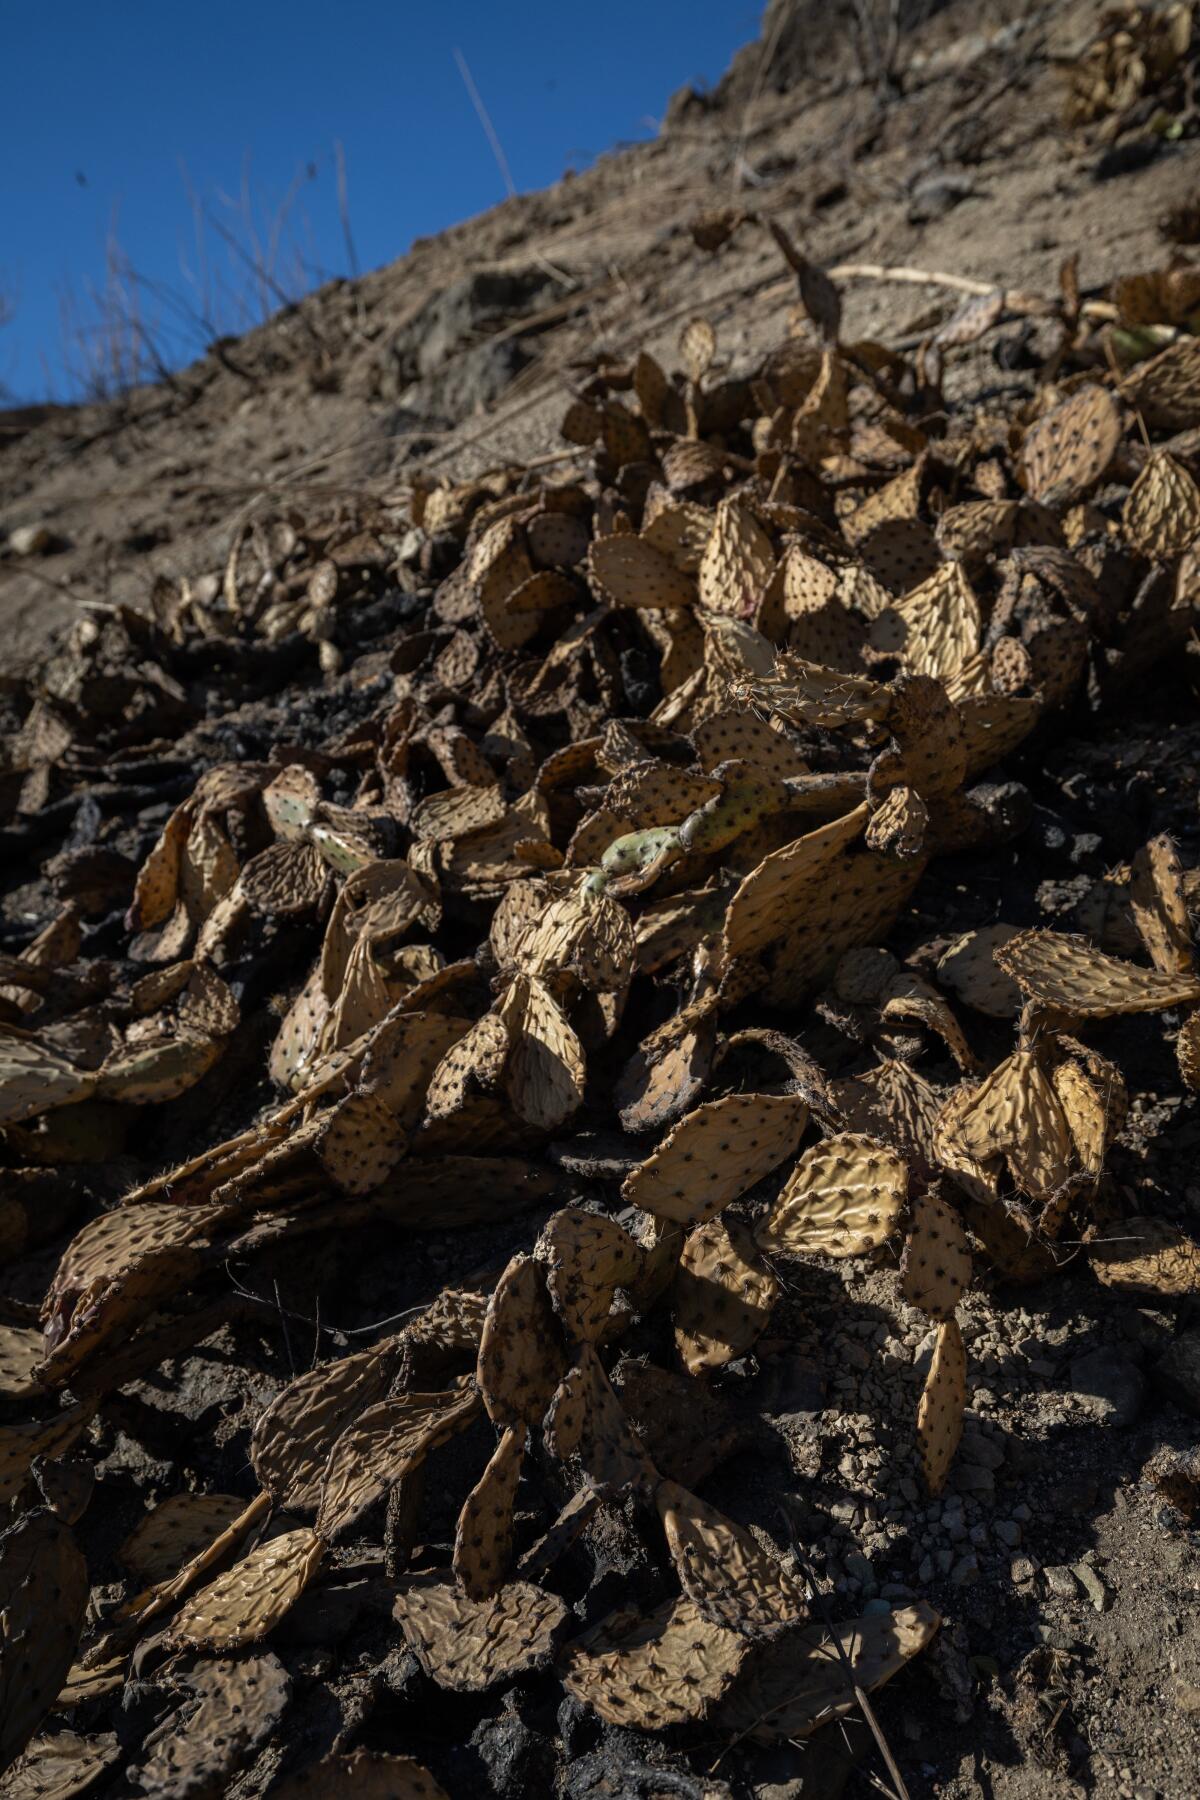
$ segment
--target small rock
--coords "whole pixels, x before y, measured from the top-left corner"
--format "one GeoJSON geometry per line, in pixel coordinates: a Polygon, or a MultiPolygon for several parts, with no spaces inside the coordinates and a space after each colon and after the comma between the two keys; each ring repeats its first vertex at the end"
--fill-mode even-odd
{"type": "Polygon", "coordinates": [[[426,534],[418,527],[410,527],[401,539],[396,559],[400,564],[414,564],[418,562],[426,534]]]}
{"type": "Polygon", "coordinates": [[[482,1722],[471,1736],[470,1744],[488,1771],[492,1792],[503,1800],[516,1800],[532,1792],[547,1791],[552,1784],[553,1750],[549,1740],[531,1729],[508,1708],[499,1718],[482,1722]]]}
{"type": "Polygon", "coordinates": [[[418,1695],[428,1692],[428,1679],[423,1673],[414,1653],[402,1645],[390,1650],[378,1667],[379,1685],[396,1699],[406,1704],[415,1702],[418,1695]]]}
{"type": "Polygon", "coordinates": [[[1143,1352],[1152,1355],[1158,1355],[1164,1352],[1174,1339],[1176,1324],[1174,1316],[1165,1310],[1156,1310],[1148,1304],[1139,1309],[1123,1314],[1120,1323],[1125,1336],[1143,1352]]]}
{"type": "Polygon", "coordinates": [[[1065,1565],[1054,1565],[1045,1567],[1043,1572],[1048,1585],[1053,1593],[1064,1599],[1074,1599],[1078,1597],[1078,1585],[1072,1569],[1065,1565]]]}
{"type": "Polygon", "coordinates": [[[1200,1687],[1181,1682],[1176,1685],[1174,1692],[1175,1706],[1186,1716],[1192,1718],[1200,1717],[1200,1687]]]}
{"type": "Polygon", "coordinates": [[[992,1471],[977,1464],[966,1463],[958,1466],[954,1476],[956,1486],[960,1493],[983,1494],[994,1494],[995,1482],[992,1471]]]}
{"type": "Polygon", "coordinates": [[[29,557],[49,554],[59,545],[59,541],[49,527],[41,524],[15,528],[8,536],[8,546],[15,555],[22,557],[29,557]]]}
{"type": "Polygon", "coordinates": [[[1118,144],[1111,145],[1101,153],[1092,169],[1092,179],[1097,182],[1104,182],[1140,170],[1158,158],[1165,148],[1163,140],[1156,135],[1149,134],[1127,139],[1118,144]]]}
{"type": "Polygon", "coordinates": [[[1067,846],[1069,835],[1067,826],[1054,812],[1043,806],[1037,806],[1034,810],[1031,835],[1035,844],[1052,855],[1063,852],[1067,846]]]}
{"type": "Polygon", "coordinates": [[[1032,1628],[1032,1634],[1037,1641],[1052,1648],[1072,1654],[1076,1648],[1076,1640],[1068,1633],[1058,1627],[1039,1620],[1032,1628]]]}
{"type": "Polygon", "coordinates": [[[1022,1586],[1031,1582],[1036,1571],[1033,1561],[1027,1556],[1012,1558],[1010,1565],[1010,1578],[1015,1585],[1022,1586]]]}
{"type": "Polygon", "coordinates": [[[622,652],[620,658],[621,675],[626,697],[633,712],[638,716],[644,716],[662,697],[658,678],[657,665],[643,648],[632,646],[622,652]]]}
{"type": "Polygon", "coordinates": [[[1173,1401],[1195,1416],[1200,1417],[1200,1329],[1191,1329],[1181,1334],[1158,1361],[1155,1370],[1158,1381],[1173,1401]]]}
{"type": "Polygon", "coordinates": [[[1088,1595],[1096,1612],[1104,1612],[1112,1605],[1113,1594],[1094,1568],[1082,1561],[1071,1566],[1071,1571],[1088,1595]]]}
{"type": "Polygon", "coordinates": [[[1141,1412],[1145,1384],[1141,1371],[1130,1357],[1111,1347],[1101,1347],[1077,1358],[1070,1364],[1070,1380],[1076,1398],[1094,1419],[1120,1427],[1131,1425],[1141,1412]]]}
{"type": "Polygon", "coordinates": [[[980,1570],[977,1556],[974,1551],[970,1551],[959,1559],[951,1572],[951,1581],[953,1585],[961,1587],[974,1583],[979,1577],[980,1570]]]}
{"type": "Polygon", "coordinates": [[[994,1472],[1002,1466],[1005,1460],[1005,1446],[993,1436],[986,1436],[980,1431],[965,1431],[962,1442],[963,1455],[972,1464],[994,1472]]]}
{"type": "Polygon", "coordinates": [[[942,217],[974,192],[974,184],[970,176],[940,171],[919,180],[913,187],[907,215],[910,224],[924,223],[942,217]]]}
{"type": "Polygon", "coordinates": [[[786,1417],[817,1413],[826,1405],[827,1385],[823,1368],[817,1359],[798,1353],[772,1358],[763,1370],[764,1410],[773,1417],[786,1417]]]}
{"type": "Polygon", "coordinates": [[[566,1695],[558,1707],[556,1722],[560,1740],[565,1754],[573,1763],[595,1744],[598,1734],[595,1715],[572,1696],[566,1695]]]}
{"type": "Polygon", "coordinates": [[[1013,1520],[1003,1520],[995,1523],[993,1528],[1000,1541],[1008,1547],[1014,1549],[1022,1543],[1022,1532],[1020,1524],[1013,1520]]]}
{"type": "Polygon", "coordinates": [[[947,1706],[956,1722],[963,1723],[972,1716],[974,1708],[975,1677],[970,1664],[968,1634],[962,1622],[947,1621],[931,1648],[929,1659],[929,1669],[941,1701],[947,1706]]]}
{"type": "MultiPolygon", "coordinates": [[[[604,1733],[601,1747],[571,1761],[564,1773],[561,1788],[553,1782],[524,1790],[528,1793],[559,1793],[563,1800],[600,1800],[608,1795],[642,1796],[655,1790],[646,1786],[636,1770],[650,1766],[642,1761],[643,1746],[634,1733],[610,1726],[604,1733]]],[[[727,1783],[713,1776],[701,1783],[688,1780],[688,1785],[675,1787],[675,1794],[704,1795],[704,1800],[732,1800],[732,1791],[727,1783]]],[[[488,1785],[491,1769],[481,1770],[477,1767],[468,1778],[452,1789],[455,1794],[489,1796],[498,1791],[495,1785],[488,1785]]],[[[769,1782],[755,1789],[755,1800],[798,1800],[802,1790],[798,1781],[781,1783],[769,1782]]]]}
{"type": "Polygon", "coordinates": [[[844,1559],[844,1566],[848,1574],[859,1582],[865,1591],[873,1594],[878,1586],[874,1570],[870,1561],[858,1551],[851,1551],[844,1559]]]}

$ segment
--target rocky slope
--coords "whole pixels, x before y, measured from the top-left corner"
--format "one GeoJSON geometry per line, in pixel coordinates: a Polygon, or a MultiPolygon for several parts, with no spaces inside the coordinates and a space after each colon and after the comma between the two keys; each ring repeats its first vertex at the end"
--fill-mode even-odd
{"type": "MultiPolygon", "coordinates": [[[[414,468],[460,476],[551,446],[566,399],[589,367],[643,345],[659,355],[673,349],[681,321],[702,311],[721,332],[721,355],[734,366],[781,332],[792,293],[763,234],[740,230],[717,258],[696,248],[686,221],[709,208],[738,203],[781,218],[822,263],[907,265],[1052,293],[1063,257],[1078,249],[1083,289],[1096,292],[1116,274],[1162,259],[1157,220],[1195,191],[1195,145],[1150,143],[1151,154],[1114,156],[1099,132],[1062,126],[1063,63],[1087,40],[1095,9],[1082,3],[1040,9],[1007,0],[992,7],[950,6],[904,38],[895,82],[864,76],[851,34],[831,32],[823,8],[768,9],[762,41],[745,49],[713,95],[676,94],[657,140],[600,159],[591,170],[420,242],[399,261],[356,282],[335,282],[238,342],[220,346],[175,379],[106,404],[0,417],[0,609],[14,660],[34,654],[86,602],[145,604],[156,579],[220,570],[236,529],[289,503],[325,505],[351,493],[402,494],[414,468]],[[25,526],[48,534],[52,553],[28,559],[12,553],[25,526]]],[[[957,300],[943,290],[866,281],[846,284],[850,331],[897,338],[957,300]]]]}

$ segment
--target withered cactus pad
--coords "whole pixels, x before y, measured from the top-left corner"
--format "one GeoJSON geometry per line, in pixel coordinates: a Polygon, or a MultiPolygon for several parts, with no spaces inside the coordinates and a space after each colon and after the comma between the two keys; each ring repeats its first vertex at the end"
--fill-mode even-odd
{"type": "MultiPolygon", "coordinates": [[[[1138,1346],[1168,1356],[1166,1390],[1186,1394],[1200,1256],[1186,1181],[1158,1177],[1146,1146],[1200,1087],[1199,873],[1162,797],[1197,760],[1186,720],[1103,760],[1119,708],[1186,682],[1200,591],[1200,318],[1184,262],[1095,299],[1070,264],[1053,298],[992,289],[882,342],[852,335],[848,294],[766,204],[696,221],[704,255],[754,232],[795,309],[780,343],[752,355],[715,284],[682,297],[666,337],[595,353],[564,368],[563,443],[457,480],[407,464],[404,487],[376,500],[321,485],[270,516],[251,508],[212,579],[158,583],[150,616],[117,604],[84,621],[35,681],[5,688],[4,831],[14,870],[0,969],[0,1257],[22,1271],[0,1319],[0,1794],[157,1794],[464,1796],[504,1736],[508,1792],[566,1792],[565,1743],[590,1792],[737,1795],[761,1790],[755,1745],[798,1742],[891,1681],[949,1711],[1010,1692],[959,1619],[989,1612],[991,1581],[1020,1582],[1018,1516],[990,1535],[1008,1368],[1049,1371],[1036,1338],[1058,1320],[1031,1302],[1009,1363],[981,1327],[1036,1283],[1083,1282],[1098,1328],[1128,1301],[1138,1346]],[[974,402],[958,378],[985,339],[1021,319],[1020,357],[974,402]],[[1089,829],[1059,820],[1051,777],[1070,739],[1089,829]],[[894,1520],[914,1522],[913,1569],[875,1567],[894,1520]]],[[[1078,124],[1118,115],[1141,78],[1107,27],[1078,65],[1069,111],[1078,124]]],[[[1128,30],[1173,95],[1185,50],[1133,7],[1128,30]]],[[[1054,1732],[1067,1700],[1036,1735],[1047,1783],[1079,1772],[1054,1732]]],[[[1126,1404],[1101,1368],[1092,1417],[1126,1404]]]]}

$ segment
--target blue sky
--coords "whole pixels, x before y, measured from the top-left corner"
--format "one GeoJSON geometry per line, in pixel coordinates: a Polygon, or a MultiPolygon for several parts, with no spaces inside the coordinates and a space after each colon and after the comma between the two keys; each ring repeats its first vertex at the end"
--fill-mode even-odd
{"type": "Polygon", "coordinates": [[[226,329],[244,328],[248,270],[221,232],[248,246],[246,195],[263,245],[272,219],[283,218],[273,278],[289,292],[306,270],[346,274],[348,257],[338,216],[336,142],[344,147],[350,223],[361,269],[389,262],[418,237],[479,212],[504,197],[504,184],[454,59],[460,49],[494,124],[519,192],[543,186],[621,141],[648,136],[677,86],[716,82],[736,48],[757,34],[760,7],[751,0],[525,0],[518,5],[452,0],[433,5],[364,0],[318,5],[312,0],[206,0],[204,6],[145,0],[9,0],[2,25],[6,68],[0,164],[0,303],[0,391],[11,400],[72,397],[72,382],[102,338],[94,294],[105,289],[106,245],[115,241],[114,267],[170,361],[196,352],[205,316],[226,329]]]}

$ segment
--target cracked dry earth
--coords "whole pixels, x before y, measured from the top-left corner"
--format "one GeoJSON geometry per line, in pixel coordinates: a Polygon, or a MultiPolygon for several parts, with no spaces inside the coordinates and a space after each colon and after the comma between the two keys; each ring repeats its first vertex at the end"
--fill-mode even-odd
{"type": "MultiPolygon", "coordinates": [[[[1194,622],[1200,554],[1200,390],[1195,271],[1147,255],[1081,293],[1076,272],[958,295],[914,333],[870,327],[773,206],[696,217],[687,255],[743,295],[588,360],[480,473],[413,466],[405,490],[304,491],[244,518],[140,609],[87,613],[3,694],[4,890],[0,963],[0,1487],[0,1796],[556,1796],[558,1800],[824,1800],[873,1790],[954,1796],[1190,1796],[1200,1747],[1200,1378],[1198,841],[1194,622]],[[751,265],[787,300],[770,336],[745,290],[751,265]]],[[[920,86],[881,115],[884,137],[918,115],[920,86]]],[[[1180,104],[1180,65],[1165,53],[1155,104],[1180,104]]],[[[1117,116],[1116,146],[1145,126],[1136,100],[1117,116]]]]}

